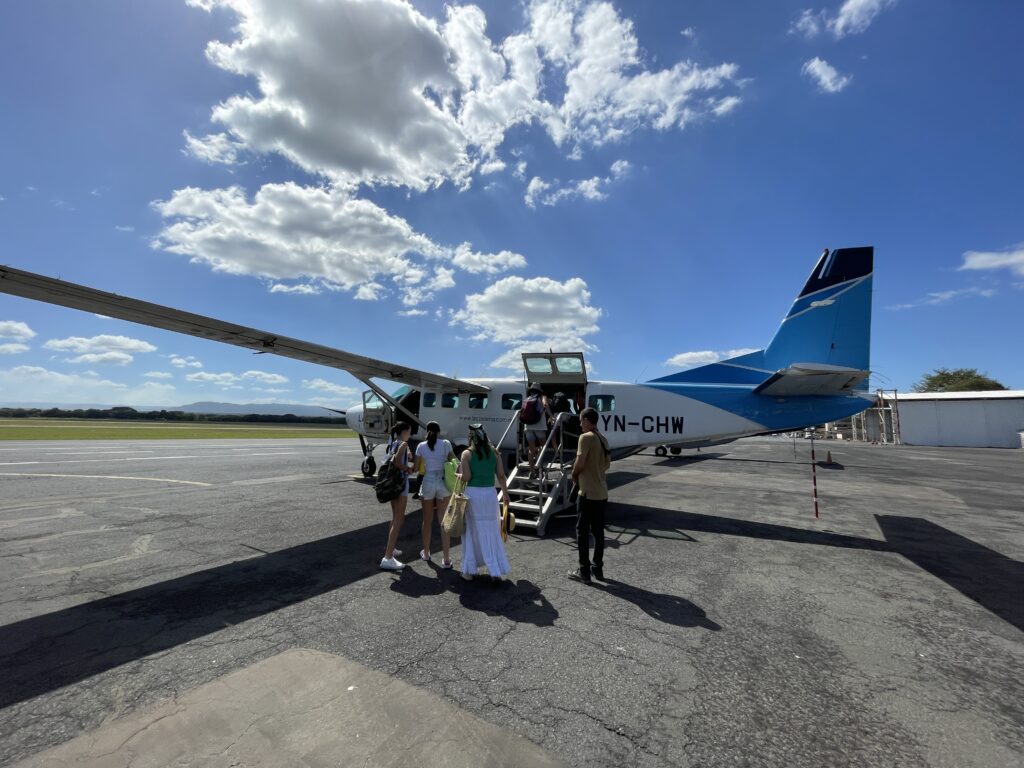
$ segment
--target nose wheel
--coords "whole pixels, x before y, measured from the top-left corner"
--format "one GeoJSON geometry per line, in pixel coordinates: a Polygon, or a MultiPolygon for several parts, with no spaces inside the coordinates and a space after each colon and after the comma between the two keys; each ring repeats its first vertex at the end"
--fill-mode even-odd
{"type": "Polygon", "coordinates": [[[372,456],[367,456],[363,461],[361,465],[361,470],[364,476],[368,478],[374,476],[376,469],[376,462],[372,456]]]}

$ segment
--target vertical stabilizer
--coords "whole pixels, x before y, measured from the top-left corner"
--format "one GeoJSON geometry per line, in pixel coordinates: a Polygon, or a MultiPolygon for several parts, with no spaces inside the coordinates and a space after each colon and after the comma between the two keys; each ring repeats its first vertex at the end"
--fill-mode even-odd
{"type": "Polygon", "coordinates": [[[819,363],[867,371],[870,367],[870,336],[873,260],[873,247],[839,248],[823,254],[768,347],[764,351],[764,368],[778,370],[802,363],[819,363]]]}

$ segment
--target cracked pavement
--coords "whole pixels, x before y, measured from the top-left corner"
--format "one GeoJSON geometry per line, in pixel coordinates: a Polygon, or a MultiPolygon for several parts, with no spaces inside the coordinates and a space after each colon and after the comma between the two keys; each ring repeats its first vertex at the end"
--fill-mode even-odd
{"type": "MultiPolygon", "coordinates": [[[[760,437],[678,457],[636,456],[613,464],[605,585],[586,586],[564,578],[576,559],[572,520],[555,520],[545,538],[514,534],[507,545],[514,574],[505,586],[468,582],[417,559],[400,575],[377,571],[389,517],[364,483],[352,480],[361,459],[354,441],[236,441],[99,443],[92,450],[117,450],[118,463],[91,462],[86,469],[60,463],[63,443],[4,443],[0,462],[38,461],[0,479],[0,762],[6,765],[150,707],[172,705],[189,691],[289,650],[301,647],[342,657],[426,691],[577,766],[1004,766],[1024,763],[1024,452],[828,444],[837,465],[817,469],[822,518],[812,517],[808,444],[760,437]]],[[[418,505],[413,501],[400,543],[408,560],[420,549],[418,505]]]]}

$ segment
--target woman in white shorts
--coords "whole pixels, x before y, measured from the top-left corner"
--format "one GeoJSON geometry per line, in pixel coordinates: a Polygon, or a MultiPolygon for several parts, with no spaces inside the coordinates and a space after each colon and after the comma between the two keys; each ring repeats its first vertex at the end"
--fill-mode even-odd
{"type": "MultiPolygon", "coordinates": [[[[416,447],[417,463],[422,462],[424,473],[420,491],[423,508],[422,525],[422,536],[423,548],[420,553],[421,559],[428,562],[431,558],[431,542],[433,523],[436,509],[438,523],[447,507],[450,495],[444,480],[444,463],[454,456],[451,444],[447,439],[439,440],[440,425],[436,422],[432,421],[427,424],[427,438],[416,447]]],[[[443,556],[441,567],[446,570],[453,568],[450,558],[450,536],[441,528],[441,536],[443,556]]]]}

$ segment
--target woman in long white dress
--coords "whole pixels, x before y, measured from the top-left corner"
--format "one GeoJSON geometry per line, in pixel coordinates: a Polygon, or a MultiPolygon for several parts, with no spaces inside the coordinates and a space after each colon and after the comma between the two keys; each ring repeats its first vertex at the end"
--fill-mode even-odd
{"type": "Polygon", "coordinates": [[[471,580],[481,566],[486,568],[492,580],[498,580],[508,575],[511,570],[500,531],[500,511],[495,490],[496,485],[502,489],[502,503],[509,504],[509,496],[504,469],[499,456],[490,443],[482,425],[474,424],[469,427],[469,447],[461,455],[460,477],[467,482],[466,492],[468,503],[466,511],[466,528],[462,539],[463,553],[460,576],[466,580],[471,580]]]}

